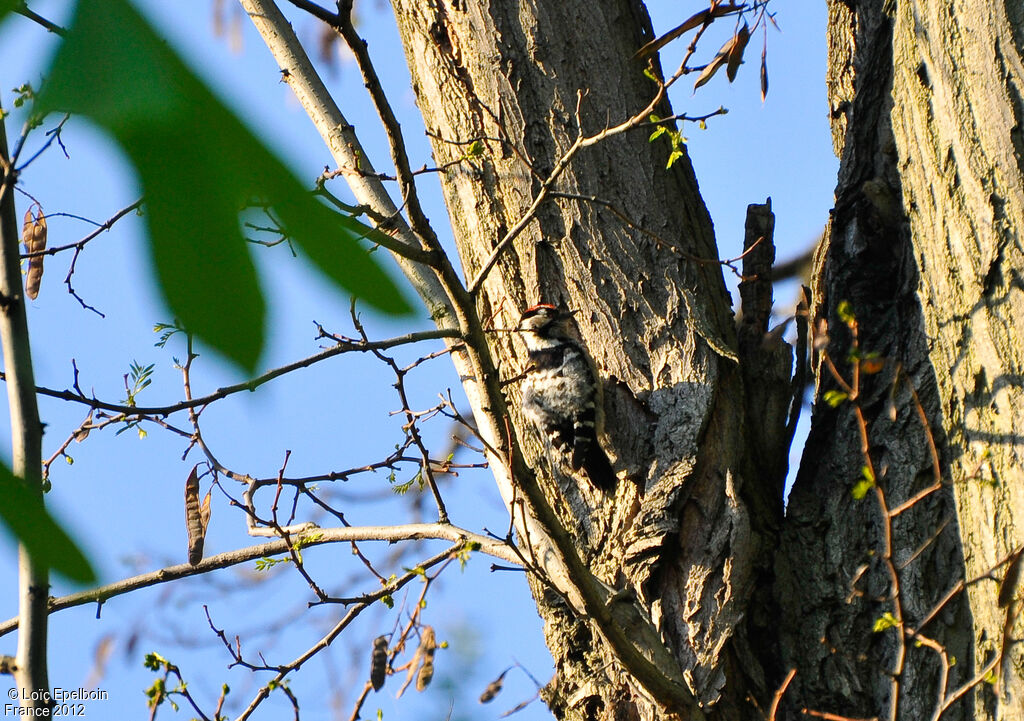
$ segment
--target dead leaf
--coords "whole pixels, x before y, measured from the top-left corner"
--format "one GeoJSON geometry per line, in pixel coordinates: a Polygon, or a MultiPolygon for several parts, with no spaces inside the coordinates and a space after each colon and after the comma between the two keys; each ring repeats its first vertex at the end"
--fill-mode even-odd
{"type": "Polygon", "coordinates": [[[710,24],[716,18],[744,8],[745,4],[721,4],[713,3],[709,8],[699,11],[690,17],[678,26],[640,48],[634,55],[634,59],[643,59],[649,57],[666,45],[687,32],[705,24],[710,24]]]}
{"type": "Polygon", "coordinates": [[[733,82],[739,67],[742,62],[743,53],[749,41],[750,35],[748,24],[744,23],[743,27],[735,34],[728,55],[727,72],[727,76],[730,82],[733,82]]]}
{"type": "Polygon", "coordinates": [[[765,101],[769,86],[767,69],[766,64],[766,46],[762,51],[760,72],[761,94],[762,102],[765,101]]]}
{"type": "Polygon", "coordinates": [[[876,374],[882,371],[885,366],[885,359],[876,357],[862,359],[860,365],[861,372],[870,375],[876,374]]]}
{"type": "MultiPolygon", "coordinates": [[[[726,63],[728,56],[727,52],[720,51],[710,63],[706,65],[694,84],[694,91],[711,80],[715,73],[726,63]]],[[[731,39],[724,47],[731,45],[732,41],[731,39]]]]}
{"type": "Polygon", "coordinates": [[[110,658],[115,645],[116,637],[114,633],[108,633],[101,637],[97,642],[94,648],[93,659],[93,665],[88,677],[82,685],[86,688],[92,688],[96,686],[104,679],[107,669],[108,662],[110,658]]]}

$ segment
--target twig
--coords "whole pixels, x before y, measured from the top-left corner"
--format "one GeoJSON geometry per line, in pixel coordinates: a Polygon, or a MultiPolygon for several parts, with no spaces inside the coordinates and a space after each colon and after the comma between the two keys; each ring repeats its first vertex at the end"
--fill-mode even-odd
{"type": "Polygon", "coordinates": [[[40,15],[30,9],[25,2],[20,2],[12,11],[23,16],[35,22],[50,32],[62,37],[67,37],[67,30],[40,15]]]}
{"type": "Polygon", "coordinates": [[[900,697],[900,688],[906,655],[903,602],[899,574],[894,561],[893,540],[893,516],[888,506],[886,496],[872,458],[867,423],[860,401],[861,387],[859,328],[856,319],[852,317],[845,321],[851,335],[851,346],[853,358],[850,381],[846,381],[838,372],[827,350],[822,350],[822,357],[834,379],[845,389],[851,402],[860,440],[860,448],[866,469],[872,479],[874,493],[882,518],[882,549],[881,558],[887,571],[895,625],[899,631],[896,642],[895,658],[890,676],[889,721],[896,721],[900,697]]]}
{"type": "MultiPolygon", "coordinates": [[[[369,352],[427,340],[460,337],[456,330],[438,329],[411,333],[381,341],[339,341],[337,345],[305,358],[269,371],[254,379],[218,389],[211,394],[163,406],[130,406],[111,403],[88,397],[79,391],[58,390],[37,386],[35,391],[41,395],[79,403],[96,409],[128,415],[166,416],[178,412],[202,407],[229,395],[245,391],[252,391],[269,381],[296,370],[307,367],[340,354],[352,352],[369,352]]],[[[6,375],[0,371],[0,380],[6,380],[6,375]]]]}
{"type": "MultiPolygon", "coordinates": [[[[87,244],[101,234],[111,229],[115,223],[125,216],[135,211],[141,207],[144,200],[140,199],[120,210],[104,222],[97,224],[84,218],[80,218],[97,226],[93,231],[76,242],[61,246],[56,246],[30,253],[21,253],[20,258],[25,259],[42,256],[48,256],[72,249],[80,250],[87,244]]],[[[56,213],[45,216],[48,218],[66,215],[62,213],[56,213]]],[[[70,216],[78,218],[80,216],[70,216]]]]}
{"type": "Polygon", "coordinates": [[[520,218],[498,243],[483,264],[477,274],[467,286],[469,294],[475,296],[479,290],[490,271],[497,262],[501,255],[509,246],[533,220],[539,208],[548,196],[553,185],[583,144],[583,137],[582,132],[576,140],[557,162],[551,172],[541,185],[531,204],[520,218]]]}
{"type": "Polygon", "coordinates": [[[774,694],[769,710],[768,721],[775,721],[778,708],[782,698],[796,674],[797,670],[794,666],[789,672],[779,687],[774,694]]]}
{"type": "MultiPolygon", "coordinates": [[[[405,377],[409,369],[400,368],[394,359],[379,350],[373,350],[373,354],[391,368],[396,377],[395,387],[401,403],[401,411],[406,417],[406,423],[403,428],[409,435],[421,454],[421,473],[432,493],[438,510],[438,522],[443,523],[449,523],[447,511],[436,482],[431,465],[429,453],[418,430],[417,419],[410,407],[409,399],[405,387],[405,377]]],[[[366,339],[365,332],[355,311],[355,305],[354,300],[351,307],[351,314],[354,325],[362,337],[366,339]]]]}
{"type": "MultiPolygon", "coordinates": [[[[271,689],[279,687],[286,676],[293,671],[297,670],[311,658],[330,645],[337,636],[364,610],[373,602],[386,595],[391,595],[421,575],[414,571],[409,571],[379,591],[367,596],[367,600],[356,603],[334,627],[315,644],[291,662],[283,666],[271,681],[263,686],[249,705],[235,721],[245,721],[269,695],[271,689]]],[[[462,548],[464,544],[461,542],[419,564],[418,568],[426,569],[444,561],[462,548]]]]}
{"type": "Polygon", "coordinates": [[[692,262],[706,265],[717,264],[728,267],[741,280],[742,274],[735,264],[752,251],[757,244],[753,245],[737,257],[728,259],[710,258],[704,258],[688,252],[676,244],[665,239],[658,234],[636,222],[625,213],[615,206],[612,202],[597,196],[557,191],[551,191],[549,195],[553,198],[561,198],[587,202],[604,207],[622,221],[624,225],[635,230],[652,239],[657,245],[681,256],[692,262]]]}
{"type": "Polygon", "coordinates": [[[468,292],[475,296],[500,256],[534,218],[541,204],[550,195],[553,185],[580,149],[593,146],[613,136],[632,130],[647,121],[650,114],[664,98],[668,88],[678,80],[686,71],[686,64],[695,49],[697,41],[706,29],[706,25],[698,31],[689,51],[672,77],[666,82],[658,81],[658,90],[645,108],[616,126],[607,127],[591,136],[584,135],[580,114],[583,92],[578,93],[576,115],[578,133],[575,140],[556,162],[552,170],[543,181],[531,204],[520,218],[498,243],[467,287],[468,292]]]}
{"type": "MultiPolygon", "coordinates": [[[[387,98],[368,52],[367,44],[359,35],[352,21],[352,0],[338,0],[336,22],[328,21],[340,34],[352,52],[363,78],[364,85],[369,93],[386,132],[389,148],[404,206],[408,209],[411,228],[427,249],[441,251],[441,245],[422,207],[420,202],[400,125],[387,98]]],[[[442,253],[442,261],[447,257],[442,253]]]]}
{"type": "MultiPolygon", "coordinates": [[[[16,169],[19,174],[22,171],[39,157],[56,141],[67,156],[67,152],[61,140],[60,135],[64,125],[70,118],[70,114],[65,114],[56,126],[45,133],[48,137],[45,143],[27,160],[16,169]]],[[[19,139],[17,148],[15,153],[11,160],[11,165],[16,165],[18,157],[32,127],[31,123],[26,123],[25,129],[19,139]]]]}
{"type": "Polygon", "coordinates": [[[802,711],[804,714],[829,721],[878,721],[877,717],[862,718],[856,717],[850,717],[837,714],[804,708],[802,711]]]}
{"type": "MultiPolygon", "coordinates": [[[[391,543],[402,541],[429,539],[447,540],[476,547],[478,551],[510,563],[519,564],[519,557],[505,543],[449,524],[404,524],[384,526],[353,526],[310,530],[300,536],[304,548],[333,543],[349,543],[353,541],[377,541],[391,543]]],[[[205,559],[195,566],[184,563],[121,580],[111,584],[49,600],[48,613],[95,602],[100,603],[132,591],[233,566],[257,559],[287,553],[288,547],[284,540],[275,540],[267,543],[218,554],[205,559]]],[[[0,624],[0,637],[19,627],[17,618],[12,618],[0,624]]]]}
{"type": "Polygon", "coordinates": [[[72,284],[72,278],[75,272],[78,258],[81,252],[81,248],[76,248],[66,276],[64,282],[70,295],[75,298],[84,309],[92,311],[102,318],[106,318],[106,315],[93,306],[85,302],[83,298],[77,293],[72,284]]]}

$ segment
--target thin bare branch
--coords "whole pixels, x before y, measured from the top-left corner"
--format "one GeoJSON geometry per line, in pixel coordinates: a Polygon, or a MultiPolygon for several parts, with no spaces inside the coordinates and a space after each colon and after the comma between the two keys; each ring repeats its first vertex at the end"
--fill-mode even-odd
{"type": "Polygon", "coordinates": [[[50,32],[62,37],[66,37],[67,33],[66,29],[54,23],[30,9],[25,2],[21,2],[14,8],[14,12],[31,20],[50,32]]]}
{"type": "Polygon", "coordinates": [[[236,721],[245,721],[268,696],[271,690],[281,686],[281,682],[291,672],[297,670],[311,658],[330,645],[337,636],[364,610],[374,601],[393,594],[413,580],[422,577],[421,571],[445,561],[464,547],[464,542],[460,541],[448,549],[419,564],[418,568],[403,575],[383,588],[355,604],[337,624],[315,644],[291,662],[281,667],[274,679],[262,687],[247,708],[237,717],[236,721]]]}
{"type": "MultiPolygon", "coordinates": [[[[519,558],[506,543],[448,524],[429,524],[410,524],[387,526],[352,526],[309,530],[299,536],[304,549],[325,544],[376,541],[391,543],[425,539],[445,540],[470,545],[480,552],[518,566],[519,558]]],[[[101,604],[110,599],[132,591],[233,566],[257,559],[288,553],[288,544],[283,539],[219,554],[205,559],[195,566],[185,563],[132,577],[99,587],[49,600],[48,613],[95,602],[101,604]]],[[[18,628],[18,619],[12,618],[0,624],[0,637],[18,628]]]]}
{"type": "Polygon", "coordinates": [[[797,668],[792,668],[788,673],[773,696],[772,702],[769,710],[768,721],[775,721],[778,708],[782,698],[797,672],[797,668]]]}
{"type": "MultiPolygon", "coordinates": [[[[414,332],[386,340],[374,341],[339,340],[337,345],[305,358],[269,371],[251,380],[218,389],[207,395],[163,406],[131,406],[112,403],[89,397],[78,391],[58,390],[37,386],[35,391],[40,395],[78,403],[100,410],[132,416],[165,416],[185,410],[200,408],[224,397],[245,391],[252,391],[269,381],[296,370],[307,367],[340,354],[354,352],[366,352],[429,340],[459,337],[458,331],[439,329],[414,332]]],[[[0,380],[6,380],[6,375],[0,371],[0,380]]]]}
{"type": "MultiPolygon", "coordinates": [[[[20,257],[24,259],[42,256],[50,256],[68,250],[75,249],[79,250],[101,234],[110,230],[114,224],[125,216],[139,209],[144,201],[140,199],[130,205],[118,211],[103,223],[96,224],[96,228],[86,236],[75,242],[61,246],[56,246],[30,253],[22,253],[20,257]]],[[[57,213],[45,216],[49,218],[66,214],[57,213]]]]}

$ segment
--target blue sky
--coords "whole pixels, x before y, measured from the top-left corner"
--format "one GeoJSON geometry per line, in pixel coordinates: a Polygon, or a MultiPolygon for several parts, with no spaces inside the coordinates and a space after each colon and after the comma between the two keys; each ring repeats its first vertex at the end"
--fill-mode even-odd
{"type": "MultiPolygon", "coordinates": [[[[748,63],[731,86],[720,76],[695,95],[681,86],[672,98],[676,112],[703,114],[723,104],[730,114],[710,120],[707,130],[684,127],[703,196],[715,223],[722,258],[741,253],[745,206],[772,196],[780,259],[803,251],[819,235],[831,206],[837,163],[831,151],[824,83],[824,6],[818,3],[778,4],[780,32],[768,31],[769,95],[761,104],[757,68],[761,35],[752,38],[748,63]]],[[[248,673],[225,668],[230,660],[213,638],[200,605],[208,601],[215,623],[275,661],[289,660],[340,614],[335,606],[302,611],[311,594],[287,568],[247,591],[236,590],[256,574],[250,567],[108,601],[97,621],[95,606],[55,614],[51,632],[51,683],[65,688],[93,682],[110,693],[106,701],[89,702],[87,718],[137,717],[145,712],[142,691],[154,677],[140,665],[143,653],[156,649],[182,667],[193,688],[210,707],[224,679],[244,706],[256,689],[248,673]],[[117,638],[104,677],[92,677],[96,645],[104,638],[117,638]]],[[[171,358],[185,355],[179,342],[155,349],[154,322],[171,320],[150,281],[138,220],[130,217],[87,247],[72,280],[77,293],[107,317],[85,310],[64,289],[70,255],[48,258],[41,294],[29,309],[38,384],[55,388],[69,387],[75,359],[83,389],[107,400],[121,400],[128,363],[156,364],[155,380],[140,401],[155,404],[180,398],[180,378],[171,358]]],[[[204,432],[224,464],[258,476],[273,476],[290,449],[289,474],[317,473],[366,463],[387,453],[395,441],[397,399],[378,363],[366,358],[337,358],[214,407],[204,414],[204,432]]],[[[74,464],[56,460],[48,502],[88,549],[106,581],[185,560],[182,484],[198,455],[181,460],[187,444],[153,426],[146,437],[107,430],[69,448],[74,464]]],[[[500,700],[481,708],[473,700],[494,676],[517,660],[545,683],[551,674],[539,620],[521,573],[489,573],[490,560],[479,555],[462,572],[453,567],[443,577],[424,614],[454,649],[438,652],[438,680],[427,693],[394,700],[395,681],[372,699],[363,716],[380,706],[386,718],[411,713],[423,718],[445,718],[450,704],[445,678],[458,685],[452,718],[494,718],[533,692],[526,675],[511,672],[500,700]]],[[[241,49],[213,33],[212,2],[140,3],[143,10],[210,85],[310,184],[331,158],[279,76],[274,62],[240,10],[224,2],[224,18],[239,14],[241,49]]],[[[50,245],[74,242],[91,228],[59,211],[102,221],[138,197],[132,174],[115,147],[97,131],[73,119],[63,135],[71,160],[51,150],[23,175],[26,189],[41,201],[50,219],[50,245]]],[[[255,250],[271,306],[268,349],[261,365],[267,369],[316,352],[314,320],[337,332],[351,333],[347,300],[281,247],[255,250]]],[[[361,618],[328,662],[315,662],[292,682],[308,719],[347,718],[356,691],[365,679],[370,638],[391,629],[396,613],[380,611],[361,618]]],[[[360,26],[405,129],[414,167],[431,163],[389,9],[377,1],[358,4],[360,26]]],[[[0,97],[10,110],[15,85],[38,83],[55,40],[23,18],[13,17],[0,30],[0,97]]],[[[325,79],[380,170],[387,166],[383,138],[354,67],[342,59],[324,70],[325,79]]],[[[466,472],[447,493],[454,523],[503,533],[508,521],[486,472],[466,472]]],[[[354,524],[385,523],[396,518],[382,474],[345,484],[338,499],[354,524]]],[[[333,591],[372,589],[358,563],[345,547],[309,550],[308,561],[333,591]]],[[[448,387],[459,395],[457,380],[442,357],[410,375],[413,404],[425,409],[448,387]]],[[[249,544],[240,515],[215,494],[208,555],[249,544]]],[[[43,457],[49,456],[85,416],[86,408],[43,399],[40,408],[47,427],[43,457]]],[[[16,614],[16,562],[12,543],[0,541],[0,618],[16,614]]],[[[197,394],[242,379],[208,352],[196,364],[197,394]]],[[[649,4],[657,31],[668,30],[702,5],[663,1],[649,4]]],[[[402,324],[366,315],[371,334],[380,338],[430,326],[422,314],[402,324]]],[[[436,181],[427,176],[420,187],[438,232],[450,235],[436,181]]],[[[68,20],[68,2],[38,2],[31,7],[59,23],[68,20]]],[[[315,46],[316,23],[287,8],[300,37],[315,46]]],[[[434,421],[425,431],[435,448],[445,445],[450,426],[434,421]]],[[[684,50],[677,43],[662,51],[663,65],[671,68],[684,50]]],[[[550,718],[537,702],[518,715],[521,720],[550,718]]],[[[394,549],[366,545],[367,552],[382,561],[394,549]]],[[[14,635],[0,637],[0,653],[14,653],[14,635]]],[[[704,46],[709,57],[723,39],[714,35],[704,46]]],[[[17,112],[7,123],[10,136],[21,126],[17,112]]],[[[408,363],[419,354],[405,350],[398,355],[408,363]]],[[[17,198],[19,214],[28,207],[24,196],[17,198]]],[[[266,710],[285,711],[273,698],[266,710]]]]}

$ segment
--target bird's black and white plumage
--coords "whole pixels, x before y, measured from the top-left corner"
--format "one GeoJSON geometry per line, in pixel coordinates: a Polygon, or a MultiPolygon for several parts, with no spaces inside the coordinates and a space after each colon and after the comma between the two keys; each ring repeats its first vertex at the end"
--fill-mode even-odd
{"type": "Polygon", "coordinates": [[[603,405],[600,382],[593,364],[581,342],[573,336],[570,313],[549,304],[539,304],[527,309],[522,316],[518,327],[528,349],[528,362],[522,387],[522,408],[525,415],[545,436],[552,454],[560,465],[566,465],[574,471],[584,471],[594,485],[605,490],[611,489],[615,482],[614,472],[598,440],[603,425],[603,405]]]}

